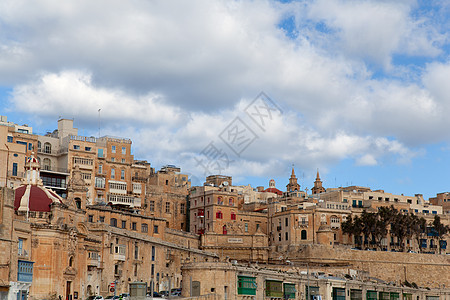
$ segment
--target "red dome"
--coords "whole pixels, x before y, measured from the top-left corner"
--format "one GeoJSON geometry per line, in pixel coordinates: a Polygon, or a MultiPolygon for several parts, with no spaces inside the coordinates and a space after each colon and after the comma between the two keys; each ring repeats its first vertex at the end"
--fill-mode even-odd
{"type": "Polygon", "coordinates": [[[274,193],[278,195],[282,195],[284,193],[276,188],[268,188],[263,191],[265,192],[269,192],[274,193]]]}
{"type": "Polygon", "coordinates": [[[50,206],[53,202],[57,202],[62,203],[60,196],[54,192],[43,187],[32,185],[22,185],[15,190],[14,210],[20,210],[35,211],[50,212],[50,206]]]}

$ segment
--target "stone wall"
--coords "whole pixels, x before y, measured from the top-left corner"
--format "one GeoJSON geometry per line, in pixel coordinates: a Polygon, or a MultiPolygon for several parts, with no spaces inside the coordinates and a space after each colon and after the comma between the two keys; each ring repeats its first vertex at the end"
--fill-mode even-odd
{"type": "Polygon", "coordinates": [[[351,250],[347,247],[339,246],[331,247],[323,245],[305,245],[303,246],[285,248],[283,252],[273,253],[272,256],[274,260],[281,255],[295,264],[300,263],[304,264],[308,262],[312,265],[319,265],[324,267],[325,273],[327,268],[332,268],[336,266],[346,266],[348,270],[353,269],[366,274],[371,277],[379,278],[387,282],[402,283],[406,281],[413,282],[422,287],[429,287],[450,286],[450,255],[441,255],[376,251],[351,250]]]}

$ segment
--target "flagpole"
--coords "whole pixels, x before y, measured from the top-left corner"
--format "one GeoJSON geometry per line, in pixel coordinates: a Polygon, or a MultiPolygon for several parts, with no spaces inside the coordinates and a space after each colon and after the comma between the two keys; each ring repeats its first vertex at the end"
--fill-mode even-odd
{"type": "Polygon", "coordinates": [[[98,109],[98,131],[99,131],[98,136],[100,139],[100,130],[101,126],[100,119],[100,113],[101,109],[102,108],[98,109]]]}

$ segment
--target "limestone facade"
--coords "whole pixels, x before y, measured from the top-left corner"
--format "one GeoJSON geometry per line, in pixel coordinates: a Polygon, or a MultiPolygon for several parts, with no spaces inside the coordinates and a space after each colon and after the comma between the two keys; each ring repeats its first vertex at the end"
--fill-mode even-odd
{"type": "Polygon", "coordinates": [[[189,179],[187,174],[182,174],[180,168],[173,166],[165,166],[155,173],[151,174],[148,179],[146,198],[145,211],[147,215],[163,218],[167,221],[166,227],[178,230],[188,231],[187,224],[187,219],[188,207],[187,198],[189,193],[190,185],[189,179]]]}
{"type": "Polygon", "coordinates": [[[447,287],[438,289],[414,288],[398,285],[393,285],[382,281],[378,282],[350,274],[352,270],[347,273],[333,275],[309,269],[306,265],[299,267],[279,267],[254,264],[249,266],[245,266],[228,262],[219,263],[205,263],[187,264],[182,267],[183,275],[182,295],[191,299],[205,299],[198,296],[219,296],[215,299],[319,299],[327,300],[336,299],[353,299],[357,300],[368,299],[416,299],[420,300],[431,299],[438,299],[445,300],[450,299],[450,291],[447,287]]]}

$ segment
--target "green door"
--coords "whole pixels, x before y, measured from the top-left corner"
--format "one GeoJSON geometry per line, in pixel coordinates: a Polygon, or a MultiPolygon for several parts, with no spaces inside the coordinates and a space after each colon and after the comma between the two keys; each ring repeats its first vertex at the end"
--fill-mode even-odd
{"type": "Polygon", "coordinates": [[[333,287],[332,295],[332,299],[335,300],[345,300],[345,288],[341,288],[333,287]]]}
{"type": "Polygon", "coordinates": [[[369,300],[376,300],[378,299],[377,294],[377,292],[376,291],[372,291],[368,290],[366,293],[366,299],[369,300]]]}

